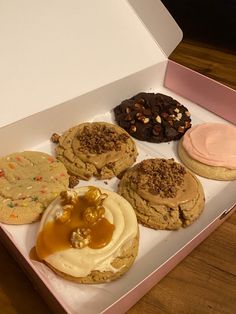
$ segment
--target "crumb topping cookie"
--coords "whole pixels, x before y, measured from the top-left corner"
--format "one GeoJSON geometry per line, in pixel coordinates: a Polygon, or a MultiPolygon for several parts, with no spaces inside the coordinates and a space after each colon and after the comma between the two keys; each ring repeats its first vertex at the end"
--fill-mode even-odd
{"type": "Polygon", "coordinates": [[[126,200],[116,193],[105,189],[100,189],[91,186],[89,187],[81,187],[74,190],[63,191],[55,201],[51,203],[42,218],[36,243],[36,251],[39,259],[45,261],[47,265],[60,275],[67,279],[82,283],[97,283],[110,281],[119,277],[127,271],[133,263],[138,252],[139,232],[136,215],[132,207],[126,200]]]}
{"type": "Polygon", "coordinates": [[[138,170],[136,176],[132,176],[132,182],[137,186],[137,190],[145,191],[154,195],[158,195],[162,198],[175,198],[180,187],[183,187],[184,179],[186,172],[185,168],[172,160],[166,161],[165,159],[161,159],[157,161],[156,159],[150,159],[148,160],[143,160],[139,165],[138,170]]]}
{"type": "Polygon", "coordinates": [[[190,114],[187,108],[171,97],[158,93],[144,93],[144,92],[136,95],[129,99],[124,100],[121,104],[114,108],[115,119],[119,125],[127,131],[132,136],[140,140],[157,143],[180,139],[183,135],[191,126],[191,121],[190,114]]]}
{"type": "Polygon", "coordinates": [[[94,176],[100,179],[108,179],[118,175],[129,167],[135,162],[137,155],[137,150],[134,142],[127,132],[115,125],[103,122],[94,122],[92,123],[84,123],[74,127],[65,132],[59,139],[59,143],[56,149],[57,158],[62,161],[71,175],[76,176],[82,179],[87,180],[94,176]]]}
{"type": "Polygon", "coordinates": [[[77,138],[80,143],[80,148],[81,152],[93,154],[99,154],[106,153],[112,151],[120,151],[123,144],[127,144],[129,139],[129,135],[125,133],[118,134],[117,131],[114,127],[110,127],[106,124],[95,124],[97,123],[85,126],[77,135],[77,138]]]}
{"type": "Polygon", "coordinates": [[[23,152],[15,153],[0,158],[0,222],[11,224],[24,224],[31,223],[40,219],[42,214],[51,201],[55,199],[61,191],[68,187],[68,174],[63,164],[51,156],[45,153],[33,151],[27,151],[23,152]]]}
{"type": "Polygon", "coordinates": [[[146,226],[156,229],[177,229],[183,226],[189,225],[199,217],[204,207],[204,193],[201,184],[197,178],[184,167],[172,159],[159,159],[147,159],[129,169],[124,175],[119,183],[118,192],[131,203],[136,213],[139,222],[146,226]]]}

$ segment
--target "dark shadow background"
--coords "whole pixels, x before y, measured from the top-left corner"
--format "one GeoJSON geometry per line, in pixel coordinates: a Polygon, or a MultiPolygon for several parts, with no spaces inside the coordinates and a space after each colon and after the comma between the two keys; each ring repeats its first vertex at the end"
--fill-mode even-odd
{"type": "Polygon", "coordinates": [[[161,0],[184,33],[184,39],[198,41],[226,50],[236,53],[236,0],[161,0]]]}

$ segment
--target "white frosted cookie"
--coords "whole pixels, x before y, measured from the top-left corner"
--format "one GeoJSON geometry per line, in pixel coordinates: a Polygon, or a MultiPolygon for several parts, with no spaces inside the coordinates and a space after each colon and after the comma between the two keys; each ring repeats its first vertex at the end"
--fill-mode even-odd
{"type": "Polygon", "coordinates": [[[41,221],[36,244],[36,250],[38,257],[57,273],[64,278],[81,283],[94,283],[107,282],[116,279],[126,272],[132,265],[137,255],[139,239],[139,230],[135,213],[131,205],[122,197],[116,193],[105,189],[98,189],[94,187],[81,187],[74,190],[62,192],[60,197],[55,200],[47,209],[44,214],[41,221]]]}
{"type": "Polygon", "coordinates": [[[203,123],[205,124],[200,124],[193,127],[187,131],[182,139],[179,143],[178,148],[178,153],[181,160],[190,170],[201,176],[212,179],[221,180],[236,180],[236,127],[231,125],[216,123],[203,123]]]}
{"type": "Polygon", "coordinates": [[[34,151],[26,151],[24,152],[17,152],[0,158],[0,222],[11,224],[27,224],[39,220],[46,207],[58,196],[60,192],[68,188],[69,178],[66,169],[62,163],[51,156],[45,153],[34,151]]]}
{"type": "Polygon", "coordinates": [[[135,143],[128,133],[118,126],[110,123],[102,122],[92,122],[78,125],[68,130],[59,138],[59,142],[56,151],[57,158],[64,164],[70,174],[85,180],[89,180],[93,175],[99,179],[109,179],[120,174],[134,163],[138,154],[135,143]]]}
{"type": "Polygon", "coordinates": [[[144,160],[126,171],[119,184],[118,189],[118,193],[128,200],[135,210],[138,220],[141,224],[154,229],[178,229],[192,224],[200,215],[204,208],[205,201],[203,189],[199,181],[194,174],[190,172],[184,167],[172,159],[159,159],[157,158],[144,160]]]}

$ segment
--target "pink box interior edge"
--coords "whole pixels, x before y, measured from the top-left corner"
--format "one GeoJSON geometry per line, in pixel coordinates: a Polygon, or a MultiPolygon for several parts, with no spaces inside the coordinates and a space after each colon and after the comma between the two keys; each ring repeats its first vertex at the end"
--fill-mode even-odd
{"type": "Polygon", "coordinates": [[[218,82],[199,73],[168,59],[168,62],[164,84],[167,88],[188,99],[192,101],[202,107],[235,124],[236,124],[236,91],[218,82]]]}
{"type": "MultiPolygon", "coordinates": [[[[226,86],[185,67],[175,62],[168,60],[164,84],[167,88],[188,99],[194,102],[200,106],[216,114],[233,123],[236,123],[236,91],[226,86]]],[[[226,211],[212,222],[194,238],[190,241],[168,260],[130,291],[102,312],[103,313],[123,313],[131,307],[145,294],[182,260],[199,244],[214,230],[236,210],[236,205],[230,209],[226,209],[226,211]]],[[[52,293],[39,275],[35,274],[33,266],[25,260],[24,256],[0,226],[0,235],[2,236],[3,244],[8,248],[10,252],[25,272],[28,277],[36,284],[37,289],[48,304],[51,309],[56,313],[66,313],[66,307],[62,300],[58,300],[52,293]]]]}

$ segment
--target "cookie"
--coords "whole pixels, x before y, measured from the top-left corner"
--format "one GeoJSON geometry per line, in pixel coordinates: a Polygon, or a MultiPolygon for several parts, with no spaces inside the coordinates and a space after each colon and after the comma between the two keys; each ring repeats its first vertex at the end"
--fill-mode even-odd
{"type": "Polygon", "coordinates": [[[23,152],[15,153],[0,158],[0,222],[8,224],[24,224],[31,223],[40,219],[42,214],[51,201],[55,199],[61,191],[68,187],[68,174],[63,164],[51,156],[45,153],[33,151],[27,151],[23,152]]]}
{"type": "Polygon", "coordinates": [[[236,180],[236,126],[218,123],[205,123],[194,126],[187,132],[179,143],[178,148],[178,153],[181,160],[188,168],[197,174],[204,177],[217,180],[236,180]]]}
{"type": "Polygon", "coordinates": [[[94,122],[90,123],[84,123],[71,128],[60,137],[58,146],[56,148],[56,154],[58,159],[62,161],[70,174],[79,177],[80,179],[89,180],[93,175],[99,179],[109,179],[120,174],[133,164],[135,162],[137,155],[137,151],[135,143],[128,133],[116,125],[103,122],[94,122]]]}
{"type": "Polygon", "coordinates": [[[43,216],[40,225],[36,243],[36,252],[40,260],[45,262],[51,269],[64,278],[70,280],[81,283],[99,283],[111,281],[116,279],[125,273],[131,267],[138,253],[139,237],[139,230],[136,215],[131,205],[122,197],[116,193],[105,189],[100,189],[91,186],[89,187],[82,187],[62,192],[60,197],[50,204],[43,216]]]}
{"type": "Polygon", "coordinates": [[[139,222],[145,226],[155,229],[178,229],[192,224],[200,215],[203,210],[205,201],[203,189],[199,181],[194,174],[193,174],[184,167],[172,159],[159,159],[147,159],[129,169],[124,175],[121,180],[118,187],[118,193],[128,200],[133,207],[136,213],[139,222]]]}
{"type": "Polygon", "coordinates": [[[191,126],[191,121],[190,114],[187,108],[171,97],[158,93],[145,93],[143,92],[121,102],[121,104],[114,108],[115,119],[119,125],[135,138],[144,141],[159,143],[180,139],[183,135],[191,126]]]}

